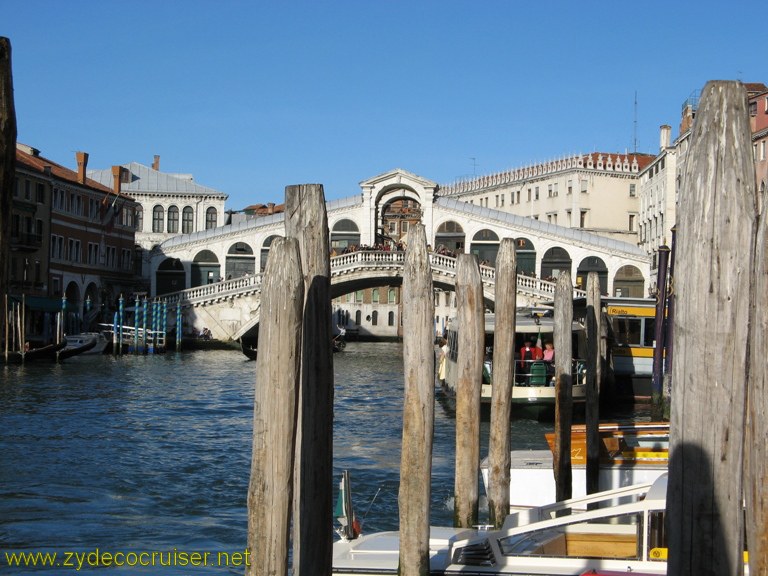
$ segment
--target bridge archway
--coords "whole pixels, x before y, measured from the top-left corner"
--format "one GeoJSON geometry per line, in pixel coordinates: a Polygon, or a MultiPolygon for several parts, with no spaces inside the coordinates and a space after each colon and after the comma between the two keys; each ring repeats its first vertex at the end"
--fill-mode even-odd
{"type": "Polygon", "coordinates": [[[212,283],[217,281],[221,276],[221,267],[218,259],[214,253],[210,250],[205,249],[197,253],[193,260],[191,271],[191,286],[194,287],[212,283]]]}
{"type": "Polygon", "coordinates": [[[490,266],[495,266],[495,262],[499,248],[499,237],[493,230],[487,229],[482,229],[476,233],[473,237],[470,249],[470,254],[476,254],[480,263],[485,263],[490,266]]]}
{"type": "Polygon", "coordinates": [[[352,246],[360,246],[360,231],[358,226],[352,219],[344,218],[334,224],[330,234],[331,245],[331,249],[336,251],[337,255],[341,253],[345,250],[352,246]]]}
{"type": "Polygon", "coordinates": [[[227,279],[236,278],[255,273],[255,258],[253,250],[249,244],[245,242],[237,242],[229,248],[226,258],[225,267],[227,279]]]}
{"type": "Polygon", "coordinates": [[[412,226],[421,221],[422,212],[420,202],[404,190],[400,190],[401,196],[389,196],[380,206],[382,236],[376,238],[376,244],[384,244],[388,242],[394,244],[400,243],[407,245],[409,232],[412,226]]]}
{"type": "Polygon", "coordinates": [[[608,294],[608,270],[604,261],[600,258],[596,256],[588,256],[581,261],[577,270],[576,277],[576,286],[581,289],[584,289],[589,272],[596,272],[599,278],[601,294],[608,294]]]}
{"type": "Polygon", "coordinates": [[[261,249],[260,256],[260,273],[265,271],[270,248],[272,243],[275,239],[279,237],[278,235],[271,235],[265,239],[261,249]]]}
{"type": "Polygon", "coordinates": [[[566,270],[570,272],[572,267],[572,260],[570,254],[563,247],[553,247],[546,251],[542,259],[541,270],[541,279],[556,279],[560,273],[566,270]]]}
{"type": "Polygon", "coordinates": [[[536,253],[534,245],[530,239],[522,237],[515,239],[515,246],[517,266],[518,272],[529,276],[536,275],[536,253]]]}
{"type": "Polygon", "coordinates": [[[440,254],[442,249],[453,254],[463,253],[465,244],[465,233],[461,225],[457,221],[449,220],[439,225],[435,234],[435,250],[440,254]]]}
{"type": "Polygon", "coordinates": [[[619,268],[614,279],[613,286],[614,296],[623,297],[644,297],[645,291],[644,279],[641,271],[636,266],[630,265],[626,265],[619,268]]]}
{"type": "Polygon", "coordinates": [[[185,270],[179,258],[166,258],[158,267],[156,274],[156,293],[161,294],[178,291],[186,288],[186,281],[185,270]]]}

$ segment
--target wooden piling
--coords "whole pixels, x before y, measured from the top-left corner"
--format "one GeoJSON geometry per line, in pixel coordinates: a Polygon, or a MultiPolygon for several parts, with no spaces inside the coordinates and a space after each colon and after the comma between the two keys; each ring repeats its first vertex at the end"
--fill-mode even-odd
{"type": "MultiPolygon", "coordinates": [[[[599,278],[596,272],[590,272],[587,277],[587,284],[586,342],[587,346],[586,371],[586,395],[585,418],[587,452],[586,473],[586,490],[588,495],[600,491],[599,478],[600,439],[599,434],[599,398],[600,390],[599,386],[601,369],[599,352],[602,317],[602,308],[599,278]]],[[[577,378],[581,378],[581,374],[577,374],[577,378]]]]}
{"type": "Polygon", "coordinates": [[[7,37],[0,37],[0,263],[0,293],[7,294],[9,290],[8,271],[7,263],[10,256],[10,243],[12,200],[12,192],[14,188],[16,144],[17,131],[12,76],[11,42],[7,37]]]}
{"type": "MultiPolygon", "coordinates": [[[[693,127],[679,195],[675,288],[676,296],[670,438],[669,482],[667,492],[667,527],[669,543],[668,573],[680,576],[710,574],[741,574],[743,543],[742,477],[748,338],[751,319],[750,299],[757,201],[746,91],[742,83],[718,81],[705,85],[693,127]]],[[[764,498],[764,475],[759,496],[764,498]]],[[[760,449],[754,445],[748,445],[749,450],[760,449]]],[[[759,415],[764,430],[765,418],[759,415]]],[[[765,447],[764,433],[760,445],[765,447]]]]}
{"type": "Polygon", "coordinates": [[[489,444],[489,485],[488,489],[489,511],[489,523],[499,529],[509,513],[510,497],[509,493],[510,479],[510,452],[511,448],[510,425],[512,390],[514,384],[515,364],[514,357],[516,322],[517,281],[515,244],[513,238],[503,238],[496,260],[496,283],[495,326],[493,361],[491,413],[489,444]]]}
{"type": "Polygon", "coordinates": [[[332,533],[328,528],[333,522],[333,450],[333,405],[334,387],[332,352],[329,237],[324,189],[321,184],[286,186],[286,205],[285,216],[286,236],[298,240],[304,280],[305,301],[303,315],[303,335],[298,425],[296,441],[294,488],[293,547],[292,567],[294,576],[323,576],[331,573],[332,533]]]}
{"type": "Polygon", "coordinates": [[[748,373],[746,435],[745,439],[744,490],[746,509],[746,536],[749,553],[749,574],[754,575],[768,575],[768,388],[768,316],[764,307],[768,299],[768,218],[763,204],[756,244],[757,249],[755,261],[754,292],[752,303],[753,324],[751,328],[748,373]]]}
{"type": "Polygon", "coordinates": [[[572,394],[572,331],[573,309],[573,290],[570,271],[562,271],[557,279],[554,297],[554,329],[556,402],[555,407],[555,424],[553,458],[553,468],[556,486],[556,501],[572,498],[571,433],[573,407],[572,394]]]}
{"type": "Polygon", "coordinates": [[[275,238],[271,246],[263,281],[259,345],[256,373],[252,458],[248,496],[248,525],[247,544],[251,554],[246,574],[250,576],[286,576],[288,572],[288,551],[293,485],[293,468],[300,368],[304,287],[298,243],[296,239],[275,238]]]}
{"type": "Polygon", "coordinates": [[[456,282],[458,333],[456,408],[456,452],[454,525],[458,527],[470,527],[477,524],[478,512],[478,472],[480,457],[480,401],[484,352],[484,315],[483,296],[478,261],[475,255],[462,253],[458,255],[456,282]]]}
{"type": "Polygon", "coordinates": [[[429,537],[433,432],[434,428],[434,366],[430,358],[434,358],[434,300],[431,269],[424,226],[419,224],[411,228],[410,238],[405,255],[403,275],[403,331],[404,393],[403,428],[399,496],[400,549],[399,574],[403,576],[426,576],[429,572],[429,537]]]}

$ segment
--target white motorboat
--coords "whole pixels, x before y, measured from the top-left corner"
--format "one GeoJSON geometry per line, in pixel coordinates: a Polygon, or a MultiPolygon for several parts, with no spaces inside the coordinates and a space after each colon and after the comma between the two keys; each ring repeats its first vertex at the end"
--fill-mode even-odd
{"type": "Polygon", "coordinates": [[[67,344],[63,351],[83,348],[87,348],[81,353],[88,355],[103,354],[108,344],[108,341],[102,332],[88,332],[65,336],[67,344]],[[87,346],[92,342],[94,343],[92,347],[87,346]]]}
{"type": "MultiPolygon", "coordinates": [[[[667,475],[663,474],[654,482],[597,493],[589,496],[519,511],[508,515],[501,530],[444,528],[430,528],[430,574],[486,575],[579,575],[591,570],[667,574],[667,552],[664,528],[664,516],[666,504],[667,475]]],[[[399,532],[385,532],[338,540],[333,547],[333,573],[340,576],[398,574],[399,552],[399,532]]]]}
{"type": "MultiPolygon", "coordinates": [[[[599,485],[601,490],[609,490],[644,483],[651,483],[667,471],[669,450],[669,422],[635,422],[626,424],[612,423],[601,423],[597,429],[600,440],[599,459],[599,485]]],[[[531,450],[512,450],[510,462],[510,510],[514,510],[544,505],[552,500],[557,492],[553,470],[554,433],[549,433],[545,435],[551,449],[531,450]]],[[[572,494],[574,498],[586,495],[586,427],[582,424],[571,427],[572,494]]],[[[489,464],[487,456],[481,463],[481,475],[487,494],[489,483],[489,464]]]]}

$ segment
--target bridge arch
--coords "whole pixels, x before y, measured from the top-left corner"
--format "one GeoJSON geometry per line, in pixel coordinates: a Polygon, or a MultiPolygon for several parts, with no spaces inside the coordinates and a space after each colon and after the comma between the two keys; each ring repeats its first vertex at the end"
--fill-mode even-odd
{"type": "Polygon", "coordinates": [[[527,275],[532,276],[536,274],[536,252],[534,244],[529,238],[523,237],[515,238],[515,245],[517,268],[518,272],[527,275]]]}
{"type": "Polygon", "coordinates": [[[186,275],[183,264],[179,258],[168,257],[160,263],[156,272],[156,279],[157,293],[162,294],[170,292],[175,292],[186,288],[186,275]]]}
{"type": "Polygon", "coordinates": [[[645,287],[644,278],[640,269],[633,265],[623,265],[616,273],[613,284],[614,288],[614,296],[623,297],[645,297],[645,287]]]}
{"type": "Polygon", "coordinates": [[[484,228],[474,234],[470,248],[470,253],[477,255],[479,261],[487,263],[487,265],[494,266],[499,247],[500,240],[497,233],[490,229],[484,228]]]}
{"type": "Polygon", "coordinates": [[[225,263],[226,279],[241,277],[246,275],[255,273],[255,260],[254,251],[248,243],[242,241],[238,241],[231,245],[227,253],[225,263]]]}
{"type": "Polygon", "coordinates": [[[274,240],[280,236],[278,235],[274,234],[265,238],[261,248],[260,255],[260,272],[263,272],[266,268],[267,261],[271,245],[274,240]]]}
{"type": "Polygon", "coordinates": [[[221,278],[221,266],[217,257],[211,250],[203,249],[194,256],[191,269],[191,286],[194,287],[213,283],[221,278]]]}
{"type": "Polygon", "coordinates": [[[560,273],[566,270],[570,272],[572,269],[572,260],[568,251],[561,247],[555,246],[547,250],[542,257],[541,270],[541,277],[544,279],[556,279],[560,273]]]}
{"type": "Polygon", "coordinates": [[[330,233],[331,248],[339,254],[352,246],[359,246],[361,242],[360,228],[355,221],[349,218],[342,218],[333,224],[330,233]]]}
{"type": "Polygon", "coordinates": [[[587,256],[582,260],[577,269],[576,274],[576,286],[583,290],[586,286],[587,275],[591,272],[596,272],[600,283],[600,288],[601,294],[608,294],[608,269],[604,261],[599,256],[587,256]]]}
{"type": "Polygon", "coordinates": [[[463,228],[460,223],[453,220],[446,220],[439,225],[435,233],[434,245],[434,249],[439,252],[443,250],[454,254],[463,253],[466,241],[466,236],[463,228]]]}

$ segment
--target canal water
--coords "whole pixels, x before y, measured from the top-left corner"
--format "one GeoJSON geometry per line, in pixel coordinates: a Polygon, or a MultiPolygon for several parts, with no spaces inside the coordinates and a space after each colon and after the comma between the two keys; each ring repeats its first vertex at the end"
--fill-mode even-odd
{"type": "MultiPolygon", "coordinates": [[[[170,353],[161,356],[77,357],[60,364],[0,367],[0,574],[28,574],[32,569],[8,566],[8,552],[58,552],[57,562],[68,552],[127,551],[242,552],[246,541],[246,499],[250,462],[255,365],[237,350],[170,353]]],[[[335,381],[334,466],[337,479],[344,468],[351,471],[354,502],[365,532],[396,529],[403,390],[402,347],[396,343],[352,343],[341,353],[334,355],[335,381]]],[[[434,525],[451,525],[453,503],[455,421],[450,406],[437,392],[431,518],[434,525]]],[[[534,418],[514,418],[512,425],[513,446],[519,448],[546,448],[543,434],[553,427],[534,418]]],[[[163,568],[163,574],[210,574],[211,568],[163,568]]],[[[487,454],[488,423],[482,425],[482,453],[487,454]]],[[[231,566],[215,572],[243,574],[243,566],[231,566]]],[[[40,572],[59,573],[76,569],[61,566],[40,572]]],[[[113,573],[134,573],[136,568],[111,569],[113,573]]]]}

